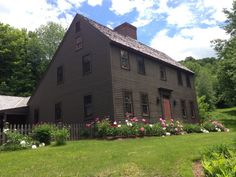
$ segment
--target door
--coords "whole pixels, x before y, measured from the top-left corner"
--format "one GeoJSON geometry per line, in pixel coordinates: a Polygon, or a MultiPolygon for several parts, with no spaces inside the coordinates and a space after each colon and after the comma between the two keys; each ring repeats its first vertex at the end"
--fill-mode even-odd
{"type": "Polygon", "coordinates": [[[171,110],[170,101],[169,97],[165,96],[163,96],[162,100],[163,114],[164,118],[169,121],[170,121],[171,117],[171,110]]]}

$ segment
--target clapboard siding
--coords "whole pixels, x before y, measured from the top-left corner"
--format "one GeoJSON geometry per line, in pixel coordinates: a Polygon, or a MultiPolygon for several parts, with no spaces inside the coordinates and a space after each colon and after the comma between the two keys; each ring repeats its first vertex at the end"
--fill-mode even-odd
{"type": "MultiPolygon", "coordinates": [[[[188,113],[190,116],[190,110],[189,101],[193,101],[195,103],[196,113],[197,115],[196,98],[194,87],[194,79],[192,74],[190,78],[192,88],[188,88],[186,85],[185,72],[182,70],[183,86],[178,86],[177,74],[177,70],[174,68],[172,68],[167,65],[159,63],[148,58],[144,58],[145,62],[145,68],[146,74],[144,75],[139,74],[138,71],[137,59],[138,54],[133,53],[129,51],[130,70],[125,70],[121,68],[120,63],[120,48],[113,45],[111,47],[112,81],[112,85],[114,108],[114,114],[117,119],[122,119],[124,116],[123,103],[123,99],[122,90],[126,89],[132,91],[133,96],[134,110],[135,116],[141,117],[141,107],[140,92],[147,93],[149,98],[150,114],[151,121],[155,121],[158,118],[162,116],[161,107],[161,101],[158,105],[156,99],[160,98],[160,94],[158,90],[160,87],[169,89],[173,90],[170,99],[173,117],[177,119],[182,119],[181,109],[180,104],[180,100],[182,99],[186,100],[186,104],[188,113]],[[160,78],[160,65],[164,65],[166,67],[166,71],[167,81],[162,81],[160,78]],[[173,105],[174,100],[176,101],[176,106],[173,105]]],[[[192,122],[199,120],[192,120],[189,116],[187,121],[192,122]]]]}

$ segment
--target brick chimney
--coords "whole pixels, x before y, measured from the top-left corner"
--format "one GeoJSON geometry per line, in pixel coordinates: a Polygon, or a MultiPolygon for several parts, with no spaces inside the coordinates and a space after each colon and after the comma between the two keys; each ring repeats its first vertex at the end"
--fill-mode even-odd
{"type": "Polygon", "coordinates": [[[137,39],[137,28],[134,26],[126,22],[114,28],[114,31],[119,32],[117,33],[121,34],[125,36],[128,36],[134,39],[137,39]]]}

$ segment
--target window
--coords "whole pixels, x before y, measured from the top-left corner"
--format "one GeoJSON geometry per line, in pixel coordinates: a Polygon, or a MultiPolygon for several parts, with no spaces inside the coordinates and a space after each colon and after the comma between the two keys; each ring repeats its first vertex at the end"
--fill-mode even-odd
{"type": "Polygon", "coordinates": [[[92,96],[90,95],[86,95],[88,96],[84,96],[84,114],[85,118],[89,117],[93,115],[92,102],[92,96]]]}
{"type": "Polygon", "coordinates": [[[76,42],[75,49],[76,51],[82,49],[83,45],[82,37],[78,37],[76,38],[76,42]]]}
{"type": "Polygon", "coordinates": [[[129,70],[130,69],[129,62],[129,55],[127,51],[121,50],[121,68],[129,70]]]}
{"type": "Polygon", "coordinates": [[[34,122],[36,125],[39,121],[39,109],[35,109],[34,112],[34,122]]]}
{"type": "Polygon", "coordinates": [[[132,114],[133,114],[133,105],[132,96],[132,92],[126,91],[124,91],[123,94],[124,109],[124,113],[127,114],[127,113],[132,114]]]}
{"type": "Polygon", "coordinates": [[[183,85],[182,74],[180,71],[177,71],[178,84],[182,86],[183,85]]]}
{"type": "Polygon", "coordinates": [[[55,122],[61,122],[62,120],[62,114],[61,103],[57,103],[56,105],[55,103],[55,122]]]}
{"type": "Polygon", "coordinates": [[[164,66],[160,66],[160,79],[164,81],[166,81],[167,80],[166,75],[166,68],[164,66]]]}
{"type": "Polygon", "coordinates": [[[195,109],[193,101],[190,101],[190,107],[191,117],[194,118],[195,118],[195,109]]]}
{"type": "Polygon", "coordinates": [[[64,78],[63,71],[63,66],[59,66],[57,69],[57,83],[58,85],[63,83],[63,76],[64,78]]]}
{"type": "Polygon", "coordinates": [[[144,76],[145,72],[145,67],[144,58],[140,57],[137,57],[138,71],[139,74],[143,74],[144,76]]]}
{"type": "Polygon", "coordinates": [[[142,116],[149,116],[149,110],[148,95],[147,94],[141,93],[141,106],[142,116]]]}
{"type": "Polygon", "coordinates": [[[187,118],[186,105],[186,104],[185,100],[181,100],[181,108],[182,116],[183,118],[187,118]]]}
{"type": "Polygon", "coordinates": [[[90,54],[86,54],[88,55],[83,56],[82,60],[82,64],[83,70],[82,68],[83,72],[83,75],[86,75],[92,72],[91,56],[90,54]]]}
{"type": "Polygon", "coordinates": [[[80,22],[78,22],[80,21],[76,22],[75,27],[75,31],[76,33],[80,31],[80,22]]]}
{"type": "Polygon", "coordinates": [[[186,75],[186,81],[187,87],[191,88],[190,76],[187,74],[186,75]]]}

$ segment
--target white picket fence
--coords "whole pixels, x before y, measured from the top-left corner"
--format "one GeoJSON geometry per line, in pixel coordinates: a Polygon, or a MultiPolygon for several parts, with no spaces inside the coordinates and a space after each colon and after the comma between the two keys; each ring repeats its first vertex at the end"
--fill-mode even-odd
{"type": "MultiPolygon", "coordinates": [[[[59,126],[64,126],[68,128],[70,133],[70,135],[68,139],[70,141],[78,140],[84,138],[92,138],[94,135],[94,129],[93,127],[87,128],[85,124],[63,124],[59,126]]],[[[35,125],[29,124],[10,124],[8,127],[10,131],[15,131],[15,130],[24,135],[30,135],[32,132],[32,130],[35,125]]],[[[3,130],[5,129],[1,128],[0,129],[0,145],[4,143],[6,139],[3,130]]],[[[58,126],[60,125],[50,124],[53,125],[58,126]]]]}

